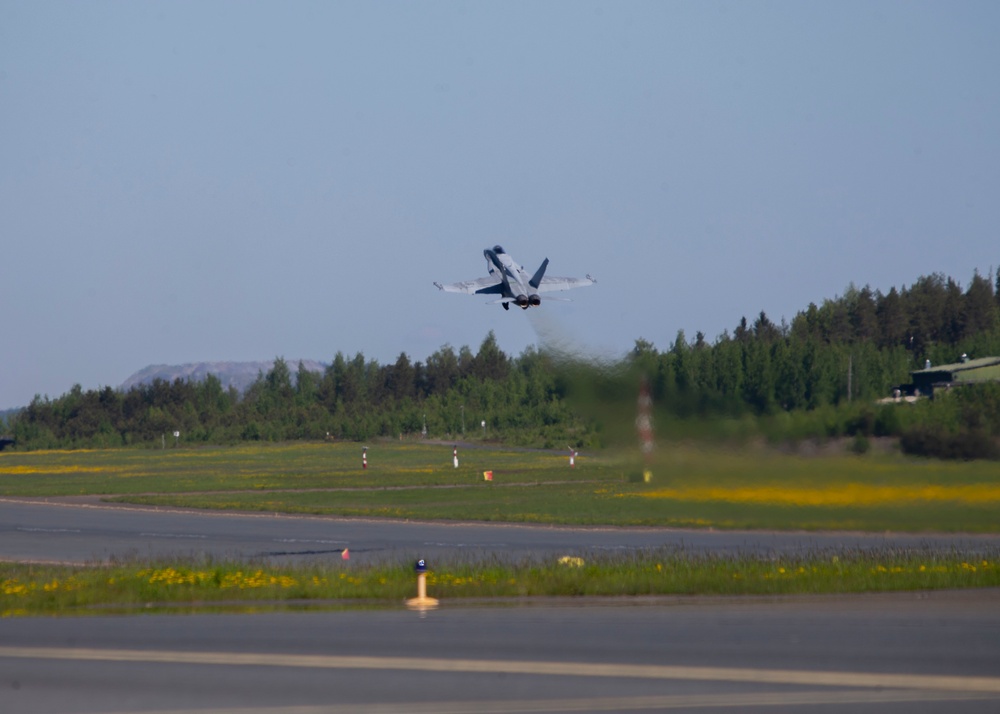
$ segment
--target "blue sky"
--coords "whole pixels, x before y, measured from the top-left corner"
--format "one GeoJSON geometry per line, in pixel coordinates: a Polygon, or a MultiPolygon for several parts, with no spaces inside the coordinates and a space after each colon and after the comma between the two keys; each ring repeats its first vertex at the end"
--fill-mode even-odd
{"type": "Polygon", "coordinates": [[[850,282],[886,291],[936,271],[967,281],[1000,265],[1000,80],[1000,4],[993,2],[294,2],[0,2],[0,408],[26,405],[35,394],[59,396],[72,387],[116,386],[147,364],[274,358],[330,360],[338,350],[392,363],[402,351],[419,362],[445,344],[477,348],[490,329],[510,355],[553,338],[590,353],[622,355],[641,337],[666,350],[680,329],[713,338],[763,309],[775,320],[842,293],[850,282]],[[498,243],[531,271],[548,256],[552,275],[597,277],[599,283],[535,310],[506,312],[478,297],[440,293],[431,284],[484,276],[483,249],[498,243]]]}

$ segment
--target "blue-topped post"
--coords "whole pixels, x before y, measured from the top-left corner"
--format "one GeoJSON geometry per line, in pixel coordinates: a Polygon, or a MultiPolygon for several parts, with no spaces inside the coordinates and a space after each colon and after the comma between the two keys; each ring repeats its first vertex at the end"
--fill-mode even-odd
{"type": "Polygon", "coordinates": [[[417,575],[417,597],[405,601],[408,607],[416,609],[431,609],[438,607],[438,600],[433,598],[427,597],[426,590],[426,583],[427,565],[425,559],[420,559],[415,562],[414,569],[417,575]]]}

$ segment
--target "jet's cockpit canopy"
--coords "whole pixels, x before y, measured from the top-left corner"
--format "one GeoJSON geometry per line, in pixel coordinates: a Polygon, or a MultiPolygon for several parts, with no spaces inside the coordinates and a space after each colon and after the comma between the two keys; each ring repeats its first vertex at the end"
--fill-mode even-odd
{"type": "Polygon", "coordinates": [[[505,253],[503,247],[499,245],[495,245],[493,249],[493,252],[497,254],[501,254],[505,253]]]}

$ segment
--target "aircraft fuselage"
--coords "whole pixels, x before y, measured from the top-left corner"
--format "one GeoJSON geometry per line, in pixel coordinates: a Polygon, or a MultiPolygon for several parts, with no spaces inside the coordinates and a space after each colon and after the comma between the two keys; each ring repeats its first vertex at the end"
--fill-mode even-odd
{"type": "Polygon", "coordinates": [[[515,262],[500,245],[496,245],[491,249],[487,248],[483,253],[487,263],[488,277],[452,283],[433,283],[439,290],[476,295],[500,296],[498,301],[506,311],[512,303],[524,309],[541,304],[540,292],[565,290],[595,284],[595,279],[588,275],[584,278],[553,277],[545,274],[550,260],[546,257],[533,275],[529,275],[522,266],[515,262]]]}
{"type": "MultiPolygon", "coordinates": [[[[535,277],[529,277],[521,265],[517,263],[503,250],[502,246],[497,245],[490,249],[484,250],[489,272],[500,276],[503,286],[502,297],[510,300],[523,309],[540,305],[541,300],[537,291],[537,286],[546,267],[548,260],[544,262],[535,277]]],[[[504,302],[504,307],[508,308],[508,304],[504,302]]]]}

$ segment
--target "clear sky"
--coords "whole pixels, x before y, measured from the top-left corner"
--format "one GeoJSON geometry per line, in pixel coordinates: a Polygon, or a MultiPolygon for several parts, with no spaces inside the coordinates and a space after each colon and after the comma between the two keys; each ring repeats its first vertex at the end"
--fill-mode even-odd
{"type": "Polygon", "coordinates": [[[189,2],[0,0],[0,408],[25,405],[36,394],[60,396],[78,382],[86,389],[116,385],[147,364],[275,358],[331,360],[338,351],[391,363],[403,352],[419,362],[445,344],[476,350],[490,329],[511,356],[553,337],[600,354],[623,354],[641,337],[666,350],[680,329],[713,338],[763,309],[774,321],[844,292],[850,282],[885,291],[938,271],[966,283],[1000,265],[1000,3],[992,1],[682,2],[189,2]],[[485,276],[483,249],[499,243],[531,272],[547,256],[552,276],[595,275],[598,285],[562,294],[574,300],[507,312],[479,297],[441,293],[431,284],[485,276]]]}

